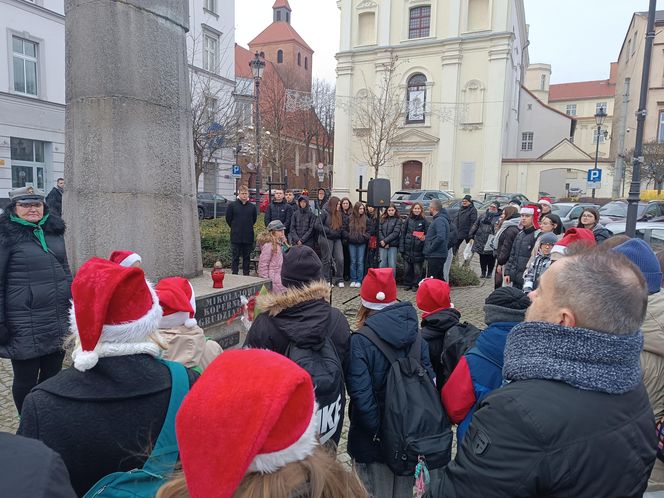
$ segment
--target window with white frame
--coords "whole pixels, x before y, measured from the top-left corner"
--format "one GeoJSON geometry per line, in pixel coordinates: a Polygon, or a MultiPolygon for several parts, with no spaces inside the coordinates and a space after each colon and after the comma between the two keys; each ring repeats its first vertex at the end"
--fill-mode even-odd
{"type": "Polygon", "coordinates": [[[12,188],[19,188],[27,186],[33,186],[44,190],[44,178],[45,160],[44,155],[45,143],[41,141],[12,137],[10,139],[10,154],[12,166],[12,188]]]}
{"type": "MultiPolygon", "coordinates": [[[[605,139],[606,130],[601,130],[600,128],[599,133],[599,143],[602,144],[604,143],[605,139]]],[[[595,144],[597,143],[598,135],[598,129],[599,128],[595,127],[593,133],[593,139],[592,143],[595,144]]]]}
{"type": "Polygon", "coordinates": [[[15,92],[30,95],[38,96],[38,44],[34,42],[12,35],[13,67],[13,87],[15,92]]]}
{"type": "Polygon", "coordinates": [[[524,151],[531,151],[533,150],[533,146],[534,132],[522,132],[522,137],[521,150],[524,151]]]}
{"type": "Polygon", "coordinates": [[[218,72],[219,54],[219,36],[208,32],[203,32],[203,69],[212,72],[218,72]]]}
{"type": "Polygon", "coordinates": [[[664,110],[660,110],[659,113],[659,117],[658,138],[658,142],[662,143],[663,141],[664,143],[664,110]]]}
{"type": "Polygon", "coordinates": [[[417,38],[428,37],[430,33],[430,28],[431,6],[421,6],[421,7],[410,8],[409,25],[409,39],[417,38]]]}
{"type": "Polygon", "coordinates": [[[424,123],[425,119],[426,89],[426,77],[422,74],[418,73],[410,77],[407,84],[407,114],[406,123],[424,123]]]}
{"type": "Polygon", "coordinates": [[[204,9],[216,14],[217,12],[217,0],[205,0],[204,3],[204,9]]]}
{"type": "Polygon", "coordinates": [[[576,116],[577,110],[577,105],[575,104],[567,104],[566,107],[566,114],[570,116],[576,116]]]}
{"type": "Polygon", "coordinates": [[[607,102],[599,102],[597,103],[596,104],[596,110],[595,112],[596,114],[600,112],[601,109],[602,111],[603,109],[604,113],[608,113],[608,109],[607,102]]]}

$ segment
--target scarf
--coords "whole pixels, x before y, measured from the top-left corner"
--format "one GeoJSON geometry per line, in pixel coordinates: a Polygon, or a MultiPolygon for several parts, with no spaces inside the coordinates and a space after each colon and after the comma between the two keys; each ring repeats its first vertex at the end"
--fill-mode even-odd
{"type": "Polygon", "coordinates": [[[635,388],[641,381],[641,373],[639,359],[643,344],[643,336],[640,331],[626,335],[616,335],[583,328],[569,327],[543,322],[525,322],[514,327],[508,337],[504,353],[503,377],[508,380],[543,379],[560,381],[580,389],[613,394],[622,394],[635,388]]]}
{"type": "Polygon", "coordinates": [[[506,229],[511,226],[518,226],[520,222],[520,218],[512,218],[504,221],[501,227],[497,233],[491,245],[496,250],[499,246],[499,240],[501,236],[506,229]]]}
{"type": "Polygon", "coordinates": [[[44,233],[43,226],[49,217],[49,213],[46,213],[42,219],[36,224],[23,219],[13,214],[10,215],[10,220],[21,225],[30,227],[34,228],[33,233],[40,243],[43,250],[46,252],[49,250],[46,242],[44,233]]]}

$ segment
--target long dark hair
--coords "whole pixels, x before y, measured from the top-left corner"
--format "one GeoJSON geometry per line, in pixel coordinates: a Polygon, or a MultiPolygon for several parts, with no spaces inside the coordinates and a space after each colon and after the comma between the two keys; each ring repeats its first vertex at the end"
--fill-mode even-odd
{"type": "Polygon", "coordinates": [[[594,217],[595,221],[593,225],[593,229],[599,222],[599,220],[600,216],[598,210],[592,207],[585,207],[579,217],[579,222],[578,220],[577,228],[585,228],[581,221],[583,214],[587,212],[591,213],[594,217]]]}
{"type": "Polygon", "coordinates": [[[364,207],[363,203],[357,201],[353,207],[352,214],[350,218],[349,225],[349,232],[354,235],[358,234],[362,234],[366,232],[367,226],[367,217],[365,213],[359,213],[360,207],[364,207]]]}
{"type": "Polygon", "coordinates": [[[328,211],[331,217],[330,226],[333,230],[338,230],[342,227],[343,223],[343,219],[341,215],[339,207],[340,200],[337,196],[333,196],[328,200],[327,207],[328,211]]]}

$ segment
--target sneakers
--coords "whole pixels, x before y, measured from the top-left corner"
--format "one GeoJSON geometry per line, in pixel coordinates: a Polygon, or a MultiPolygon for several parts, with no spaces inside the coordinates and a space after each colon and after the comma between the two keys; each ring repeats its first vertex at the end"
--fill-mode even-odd
{"type": "Polygon", "coordinates": [[[339,288],[344,288],[345,286],[344,282],[339,282],[338,285],[339,288]]]}
{"type": "Polygon", "coordinates": [[[360,282],[351,282],[350,285],[351,288],[360,288],[361,286],[360,282]]]}

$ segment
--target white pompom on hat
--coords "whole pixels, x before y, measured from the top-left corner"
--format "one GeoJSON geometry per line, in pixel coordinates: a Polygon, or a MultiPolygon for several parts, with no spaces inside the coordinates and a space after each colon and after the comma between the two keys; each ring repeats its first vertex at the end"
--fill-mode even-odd
{"type": "Polygon", "coordinates": [[[370,268],[362,283],[360,294],[362,304],[367,308],[374,310],[380,310],[397,302],[397,289],[392,268],[370,268]]]}
{"type": "Polygon", "coordinates": [[[197,323],[194,317],[196,312],[195,294],[191,285],[187,279],[180,277],[169,277],[161,280],[155,287],[163,312],[163,316],[160,322],[160,328],[174,328],[183,325],[188,328],[196,327],[197,323]]]}

